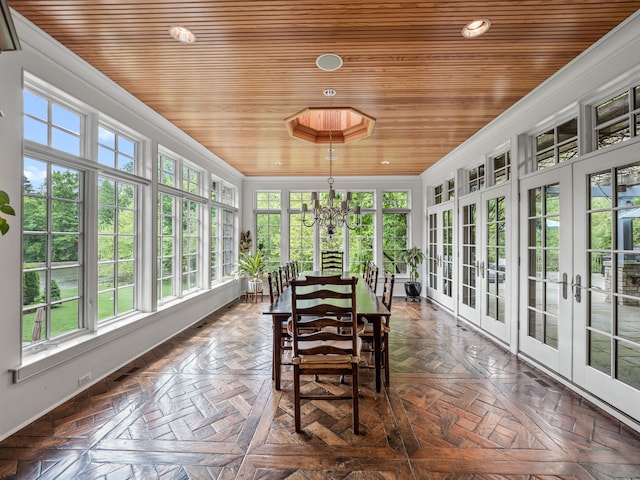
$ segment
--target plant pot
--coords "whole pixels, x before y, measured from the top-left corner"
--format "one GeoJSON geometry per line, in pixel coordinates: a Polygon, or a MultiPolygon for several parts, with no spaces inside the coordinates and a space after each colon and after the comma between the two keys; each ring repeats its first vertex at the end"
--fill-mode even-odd
{"type": "Polygon", "coordinates": [[[406,282],[404,285],[406,297],[405,300],[411,299],[413,301],[418,300],[416,301],[421,301],[421,282],[406,282]]]}
{"type": "Polygon", "coordinates": [[[247,285],[247,291],[250,292],[262,292],[263,288],[263,280],[261,279],[249,279],[247,285]]]}

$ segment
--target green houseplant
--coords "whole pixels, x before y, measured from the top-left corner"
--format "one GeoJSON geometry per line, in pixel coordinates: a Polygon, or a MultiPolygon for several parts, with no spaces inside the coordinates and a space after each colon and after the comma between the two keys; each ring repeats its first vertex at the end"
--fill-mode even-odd
{"type": "Polygon", "coordinates": [[[238,264],[238,276],[249,278],[248,283],[247,290],[251,292],[258,292],[262,290],[262,279],[265,273],[266,263],[263,255],[261,251],[258,251],[254,254],[248,253],[241,253],[238,264]]]}
{"type": "Polygon", "coordinates": [[[419,247],[415,246],[402,252],[401,256],[401,260],[405,262],[409,267],[410,271],[409,276],[409,282],[405,282],[404,286],[405,286],[406,299],[420,300],[420,296],[422,287],[421,282],[419,282],[419,272],[418,268],[425,260],[425,254],[419,247]]]}
{"type": "MultiPolygon", "coordinates": [[[[9,215],[15,216],[15,212],[13,208],[9,205],[10,201],[9,195],[4,191],[0,190],[0,212],[4,214],[9,215]]],[[[0,234],[4,236],[8,232],[10,227],[8,223],[4,217],[0,216],[0,234]]]]}

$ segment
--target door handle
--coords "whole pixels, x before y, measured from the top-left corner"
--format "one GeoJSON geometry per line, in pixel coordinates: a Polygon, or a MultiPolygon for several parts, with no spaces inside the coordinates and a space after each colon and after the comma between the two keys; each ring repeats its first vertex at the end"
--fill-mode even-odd
{"type": "Polygon", "coordinates": [[[575,299],[579,304],[581,301],[581,293],[582,289],[581,284],[581,277],[578,273],[575,278],[574,289],[574,295],[575,299]]]}
{"type": "Polygon", "coordinates": [[[563,299],[567,299],[568,293],[568,277],[567,273],[563,273],[562,278],[562,295],[563,299]]]}

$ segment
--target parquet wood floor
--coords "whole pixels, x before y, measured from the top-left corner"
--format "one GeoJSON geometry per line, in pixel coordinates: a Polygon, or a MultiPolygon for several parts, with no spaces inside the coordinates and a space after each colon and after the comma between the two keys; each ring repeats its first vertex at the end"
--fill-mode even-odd
{"type": "MultiPolygon", "coordinates": [[[[126,366],[0,443],[0,478],[35,479],[258,479],[262,480],[377,479],[583,479],[640,478],[640,435],[488,340],[469,329],[432,304],[396,301],[393,310],[391,344],[391,385],[380,394],[375,394],[372,370],[361,370],[361,435],[352,435],[349,402],[309,401],[303,404],[303,434],[294,434],[291,373],[285,369],[281,392],[271,388],[271,319],[261,314],[266,304],[238,302],[214,314],[126,366]]],[[[324,377],[304,384],[306,390],[351,388],[324,377]]]]}

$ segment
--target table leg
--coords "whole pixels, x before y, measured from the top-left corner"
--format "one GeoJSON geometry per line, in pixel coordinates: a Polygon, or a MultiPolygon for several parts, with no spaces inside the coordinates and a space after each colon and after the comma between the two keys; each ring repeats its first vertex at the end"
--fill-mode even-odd
{"type": "Polygon", "coordinates": [[[370,315],[369,319],[373,320],[374,336],[374,353],[375,373],[376,391],[378,394],[381,390],[381,368],[382,358],[381,351],[382,347],[381,336],[381,327],[382,317],[378,316],[372,317],[370,315]]]}
{"type": "Polygon", "coordinates": [[[272,364],[273,368],[273,376],[276,391],[281,389],[281,372],[282,350],[282,323],[283,319],[279,316],[273,315],[273,356],[272,364]]]}

